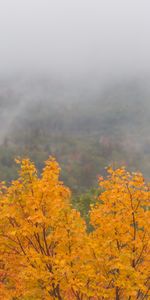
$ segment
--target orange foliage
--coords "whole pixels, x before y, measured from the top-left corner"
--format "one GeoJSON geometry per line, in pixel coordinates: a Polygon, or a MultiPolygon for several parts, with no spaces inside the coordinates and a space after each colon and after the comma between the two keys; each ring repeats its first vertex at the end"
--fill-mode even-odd
{"type": "Polygon", "coordinates": [[[90,218],[94,229],[92,233],[87,233],[86,226],[78,211],[72,208],[70,201],[70,192],[59,179],[59,167],[55,159],[51,158],[46,162],[42,175],[38,177],[34,164],[27,159],[22,160],[20,169],[19,178],[7,188],[3,183],[1,187],[0,218],[0,299],[33,299],[46,300],[50,299],[67,300],[99,300],[110,299],[122,300],[148,299],[150,287],[150,217],[149,187],[140,173],[129,173],[123,168],[115,170],[109,169],[107,179],[100,178],[100,185],[103,191],[95,206],[91,208],[90,218]]]}

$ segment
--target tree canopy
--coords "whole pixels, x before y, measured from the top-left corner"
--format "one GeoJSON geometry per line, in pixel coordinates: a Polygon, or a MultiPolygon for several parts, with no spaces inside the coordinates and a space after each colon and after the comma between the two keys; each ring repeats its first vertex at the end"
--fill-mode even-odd
{"type": "Polygon", "coordinates": [[[12,182],[8,188],[2,181],[1,186],[0,218],[0,298],[8,300],[49,300],[53,299],[64,300],[108,300],[112,299],[121,300],[149,299],[150,293],[150,219],[149,184],[145,182],[141,173],[129,173],[124,167],[114,170],[109,167],[107,178],[99,177],[100,196],[97,192],[97,201],[93,200],[90,208],[89,219],[92,229],[89,233],[87,229],[86,221],[71,204],[71,191],[59,180],[60,169],[55,159],[50,157],[46,162],[41,175],[39,175],[33,163],[28,158],[16,162],[21,165],[18,179],[12,182]]]}

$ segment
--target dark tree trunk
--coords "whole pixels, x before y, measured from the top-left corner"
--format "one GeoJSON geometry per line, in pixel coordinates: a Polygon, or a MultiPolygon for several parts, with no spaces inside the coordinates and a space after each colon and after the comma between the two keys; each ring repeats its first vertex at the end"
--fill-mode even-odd
{"type": "Polygon", "coordinates": [[[116,300],[120,300],[119,291],[119,289],[120,288],[116,287],[116,300]]]}

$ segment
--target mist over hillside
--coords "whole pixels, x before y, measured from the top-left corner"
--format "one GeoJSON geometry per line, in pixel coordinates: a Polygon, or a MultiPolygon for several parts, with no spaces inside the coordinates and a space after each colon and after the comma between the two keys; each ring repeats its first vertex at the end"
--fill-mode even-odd
{"type": "Polygon", "coordinates": [[[105,172],[105,167],[111,164],[115,166],[125,164],[130,168],[143,171],[146,177],[150,177],[150,145],[149,130],[150,108],[149,100],[150,96],[150,70],[149,55],[150,51],[149,32],[150,24],[149,11],[150,5],[148,1],[128,0],[122,2],[118,0],[99,1],[81,0],[46,1],[4,0],[0,5],[0,32],[1,40],[0,65],[0,179],[9,181],[17,175],[17,169],[13,159],[17,156],[27,156],[35,161],[39,170],[41,170],[43,161],[50,155],[56,156],[62,168],[62,180],[76,191],[94,186],[97,181],[97,175],[105,172]]]}
{"type": "Polygon", "coordinates": [[[149,99],[150,99],[149,76],[125,78],[109,82],[103,86],[99,80],[95,81],[90,78],[82,81],[64,80],[49,75],[41,76],[23,76],[0,79],[0,148],[1,170],[0,175],[2,180],[5,179],[10,180],[16,172],[16,170],[13,160],[15,156],[29,156],[36,161],[40,170],[42,163],[50,154],[56,156],[64,170],[63,177],[73,189],[85,188],[96,183],[97,176],[100,172],[104,173],[104,168],[110,164],[119,165],[123,163],[127,165],[132,169],[137,168],[145,172],[145,176],[150,176],[150,171],[148,161],[150,153],[149,147],[150,145],[149,130],[150,108],[149,99]]]}
{"type": "Polygon", "coordinates": [[[150,113],[150,106],[149,102],[150,94],[149,82],[148,79],[136,79],[132,78],[127,81],[121,80],[103,88],[97,84],[94,88],[92,82],[83,83],[83,87],[75,83],[57,81],[50,78],[35,78],[25,78],[21,80],[16,80],[0,82],[0,96],[1,130],[4,137],[3,118],[8,116],[5,126],[8,131],[5,137],[9,136],[9,129],[12,133],[18,127],[23,129],[32,125],[38,127],[42,126],[45,130],[66,132],[73,131],[83,131],[88,133],[93,132],[102,134],[103,132],[107,133],[115,134],[115,132],[127,134],[139,134],[139,130],[147,133],[147,124],[150,113]]]}
{"type": "Polygon", "coordinates": [[[149,101],[150,93],[150,89],[148,85],[148,79],[137,79],[131,78],[127,81],[121,80],[103,88],[97,84],[93,89],[93,83],[88,81],[81,86],[75,83],[57,81],[50,78],[35,78],[28,78],[0,81],[0,97],[1,129],[4,137],[3,118],[8,116],[5,126],[9,128],[6,137],[9,136],[9,129],[11,132],[15,131],[19,124],[20,129],[26,127],[31,126],[31,124],[35,124],[40,127],[40,121],[45,129],[65,132],[74,131],[83,131],[88,133],[93,132],[101,133],[106,130],[108,134],[110,132],[115,135],[114,128],[118,132],[127,134],[130,125],[130,133],[139,133],[140,130],[148,131],[145,125],[148,120],[150,113],[150,106],[149,101]]]}

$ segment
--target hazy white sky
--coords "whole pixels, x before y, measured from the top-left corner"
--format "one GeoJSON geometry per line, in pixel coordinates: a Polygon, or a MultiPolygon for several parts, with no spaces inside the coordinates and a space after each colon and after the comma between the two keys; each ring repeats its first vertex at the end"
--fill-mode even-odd
{"type": "Polygon", "coordinates": [[[113,74],[119,72],[138,72],[142,70],[146,71],[150,70],[150,0],[0,0],[0,68],[5,71],[28,70],[36,69],[68,73],[89,72],[98,72],[101,74],[113,74]]]}

